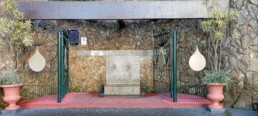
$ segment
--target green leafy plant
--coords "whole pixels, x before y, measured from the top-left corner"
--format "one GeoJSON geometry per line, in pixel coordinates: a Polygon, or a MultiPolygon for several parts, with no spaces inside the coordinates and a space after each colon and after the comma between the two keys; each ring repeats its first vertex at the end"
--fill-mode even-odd
{"type": "Polygon", "coordinates": [[[208,44],[208,60],[210,64],[211,68],[211,70],[207,72],[206,73],[205,79],[205,83],[217,83],[222,82],[220,83],[225,83],[229,82],[230,78],[229,77],[229,71],[228,71],[221,66],[222,62],[223,48],[224,50],[227,45],[227,39],[226,39],[229,33],[229,24],[236,18],[238,13],[237,10],[231,9],[221,9],[220,5],[217,0],[204,0],[204,3],[207,7],[210,18],[201,22],[201,27],[204,32],[207,36],[207,39],[206,43],[208,44]]]}
{"type": "Polygon", "coordinates": [[[13,70],[14,72],[18,70],[19,66],[19,58],[22,52],[25,48],[25,46],[29,46],[33,44],[32,38],[30,35],[31,26],[31,22],[32,21],[23,19],[23,14],[17,9],[16,5],[17,1],[15,0],[1,0],[0,3],[0,42],[0,46],[1,50],[6,50],[5,52],[8,60],[10,60],[7,62],[11,62],[11,63],[7,65],[7,70],[13,70]]]}
{"type": "Polygon", "coordinates": [[[2,74],[0,74],[0,85],[4,85],[19,84],[20,83],[20,79],[18,74],[13,71],[8,71],[2,74]]]}
{"type": "Polygon", "coordinates": [[[215,83],[222,83],[226,85],[232,82],[232,80],[229,74],[230,71],[222,70],[214,72],[210,71],[205,73],[206,74],[202,81],[203,81],[204,84],[215,83]]]}

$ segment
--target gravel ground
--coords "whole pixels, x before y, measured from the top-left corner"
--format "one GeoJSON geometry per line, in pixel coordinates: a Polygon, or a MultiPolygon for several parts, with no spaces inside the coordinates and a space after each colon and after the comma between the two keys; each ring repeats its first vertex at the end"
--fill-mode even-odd
{"type": "Polygon", "coordinates": [[[99,108],[48,108],[26,109],[22,109],[17,112],[16,115],[7,115],[10,116],[258,116],[258,112],[252,111],[242,110],[227,108],[225,113],[212,113],[206,108],[205,107],[201,108],[177,108],[173,107],[155,108],[149,108],[145,107],[145,108],[141,107],[137,108],[138,107],[130,108],[101,108],[97,107],[99,108]]]}

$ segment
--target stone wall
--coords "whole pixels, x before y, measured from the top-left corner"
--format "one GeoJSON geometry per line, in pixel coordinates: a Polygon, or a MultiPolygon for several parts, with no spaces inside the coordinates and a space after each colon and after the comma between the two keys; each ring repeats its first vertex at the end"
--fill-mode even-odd
{"type": "Polygon", "coordinates": [[[251,107],[251,103],[258,103],[258,62],[258,34],[258,0],[232,0],[230,7],[237,8],[239,12],[239,16],[234,24],[231,25],[233,33],[230,39],[230,44],[227,49],[228,56],[225,58],[229,61],[225,64],[231,69],[231,75],[235,81],[229,88],[226,92],[226,96],[225,101],[227,106],[238,108],[251,107]]]}
{"type": "MultiPolygon", "coordinates": [[[[80,36],[87,36],[88,40],[88,46],[70,46],[71,85],[72,91],[100,91],[100,85],[105,82],[105,59],[101,57],[91,56],[81,56],[77,54],[78,51],[89,50],[153,50],[153,40],[152,31],[157,30],[161,32],[167,31],[177,26],[179,30],[179,47],[180,47],[178,56],[179,62],[178,61],[179,69],[179,85],[190,84],[201,84],[199,77],[204,73],[200,72],[195,72],[190,69],[188,65],[188,60],[190,56],[194,51],[195,46],[194,41],[196,37],[201,37],[201,35],[197,28],[198,22],[199,20],[141,20],[143,21],[135,20],[136,21],[127,20],[122,24],[116,21],[95,21],[73,20],[35,20],[33,22],[34,26],[32,35],[37,44],[39,44],[39,52],[45,57],[47,64],[44,70],[39,73],[32,72],[28,66],[28,60],[35,51],[35,46],[29,47],[26,48],[21,58],[21,70],[20,71],[23,82],[27,85],[56,85],[57,67],[56,40],[58,31],[71,28],[79,29],[80,33],[80,36]],[[84,78],[89,77],[91,78],[84,78]]],[[[147,58],[143,69],[145,73],[141,76],[142,90],[148,92],[153,91],[152,62],[152,58],[147,58]]]]}
{"type": "MultiPolygon", "coordinates": [[[[178,69],[179,73],[178,84],[179,86],[189,84],[201,84],[200,78],[203,77],[203,72],[193,72],[188,65],[188,61],[190,57],[195,50],[195,40],[197,37],[202,38],[202,34],[198,26],[200,19],[189,19],[187,20],[127,20],[123,21],[111,20],[93,20],[89,21],[81,20],[34,20],[32,25],[34,25],[32,34],[36,44],[39,45],[39,50],[46,60],[47,64],[43,71],[39,73],[34,72],[29,69],[28,60],[35,51],[35,46],[30,47],[26,47],[20,59],[20,70],[19,70],[22,80],[25,85],[46,85],[51,88],[46,88],[46,94],[54,94],[56,90],[50,90],[57,85],[57,51],[56,46],[57,36],[57,32],[66,29],[78,29],[80,33],[80,36],[86,36],[88,40],[87,46],[70,46],[70,78],[71,76],[70,87],[71,91],[79,92],[80,91],[99,92],[102,86],[105,82],[106,71],[105,68],[106,61],[104,57],[94,56],[86,56],[80,55],[79,51],[104,50],[153,50],[153,30],[161,33],[166,32],[177,27],[178,31],[178,69]]],[[[141,92],[149,92],[153,91],[153,66],[151,57],[143,58],[143,63],[141,66],[141,92]]],[[[22,92],[24,97],[28,98],[37,96],[40,90],[34,86],[26,87],[26,92],[22,92]]],[[[0,70],[4,70],[7,63],[2,60],[0,65],[2,66],[0,70]]],[[[1,51],[1,58],[6,59],[5,57],[1,51]]],[[[206,47],[204,46],[200,46],[201,49],[206,47]]],[[[200,52],[204,53],[206,52],[202,51],[200,52]]]]}
{"type": "MultiPolygon", "coordinates": [[[[26,84],[42,84],[47,83],[53,85],[56,83],[56,33],[63,29],[68,29],[72,28],[80,30],[80,36],[86,36],[88,41],[86,46],[70,46],[71,90],[72,91],[89,91],[96,92],[100,91],[100,85],[105,84],[105,58],[97,56],[84,56],[78,51],[105,50],[153,50],[153,38],[152,34],[153,30],[161,32],[168,31],[177,26],[179,30],[179,47],[180,47],[178,56],[179,62],[178,61],[179,69],[179,85],[192,84],[201,84],[199,76],[201,78],[204,72],[195,72],[190,69],[188,65],[188,60],[195,49],[195,39],[202,36],[200,31],[198,28],[198,24],[199,20],[127,20],[121,24],[121,22],[111,20],[101,21],[97,20],[93,21],[75,20],[34,20],[34,38],[40,45],[39,50],[43,55],[47,62],[47,67],[40,73],[35,73],[30,70],[27,64],[27,60],[34,52],[35,47],[26,48],[25,54],[23,56],[24,73],[22,77],[26,84]],[[51,83],[47,82],[51,79],[51,83]]],[[[152,58],[147,58],[144,62],[141,75],[142,91],[147,92],[153,91],[152,58]]]]}
{"type": "MultiPolygon", "coordinates": [[[[29,58],[34,52],[35,48],[34,46],[26,48],[22,57],[22,71],[20,71],[23,82],[27,85],[50,85],[57,86],[57,51],[56,46],[57,32],[64,29],[69,29],[71,28],[80,30],[80,36],[87,36],[88,42],[87,46],[70,46],[70,78],[71,76],[70,85],[70,91],[78,92],[80,91],[99,92],[101,89],[101,85],[105,85],[106,67],[106,61],[105,57],[101,56],[82,55],[80,51],[103,50],[105,51],[110,50],[152,50],[152,40],[150,32],[141,32],[142,27],[123,28],[115,21],[87,21],[79,20],[73,21],[63,20],[55,21],[57,20],[45,21],[41,21],[37,20],[33,22],[34,24],[34,28],[33,37],[36,43],[40,45],[39,48],[40,53],[45,57],[47,64],[45,68],[42,72],[38,73],[32,72],[29,68],[27,62],[29,58]]],[[[143,91],[151,91],[152,89],[152,80],[150,79],[152,76],[150,72],[152,71],[152,58],[144,58],[143,72],[141,76],[143,79],[142,83],[144,83],[142,87],[143,91]]],[[[132,23],[131,26],[135,26],[139,24],[132,23]]]]}
{"type": "MultiPolygon", "coordinates": [[[[140,68],[139,70],[141,86],[141,91],[144,92],[152,91],[153,86],[152,71],[152,50],[147,50],[149,51],[143,50],[71,50],[73,51],[70,57],[70,77],[71,75],[70,89],[72,89],[72,91],[82,91],[99,92],[104,88],[101,88],[107,84],[106,79],[107,73],[106,71],[112,69],[108,69],[107,64],[108,66],[107,58],[111,56],[117,56],[117,54],[129,54],[135,54],[139,53],[140,68]]],[[[123,64],[127,64],[124,61],[123,64]]]]}
{"type": "MultiPolygon", "coordinates": [[[[26,48],[21,58],[21,68],[20,73],[24,84],[37,85],[44,85],[44,84],[56,86],[57,82],[57,74],[56,33],[64,29],[74,28],[80,30],[80,36],[86,36],[88,40],[88,46],[70,46],[70,57],[71,79],[70,83],[71,91],[84,91],[99,92],[102,86],[105,82],[106,61],[105,57],[95,56],[86,56],[80,55],[79,51],[110,50],[153,50],[153,37],[152,32],[157,31],[161,33],[177,28],[178,30],[178,86],[201,84],[201,80],[204,75],[204,71],[194,72],[188,65],[188,60],[195,50],[196,37],[203,39],[203,34],[199,27],[199,23],[203,19],[178,19],[176,20],[126,20],[122,21],[112,20],[92,20],[88,21],[82,20],[33,20],[33,37],[40,45],[39,49],[45,58],[47,63],[46,67],[42,72],[38,73],[33,72],[29,69],[27,61],[34,52],[36,46],[28,47],[26,48]]],[[[257,0],[231,0],[231,7],[237,8],[239,11],[239,16],[236,22],[231,24],[232,36],[228,39],[230,44],[227,46],[225,58],[225,66],[231,68],[231,75],[234,81],[234,83],[225,91],[225,105],[231,107],[239,108],[250,107],[252,102],[258,102],[258,18],[258,5],[257,0]]],[[[147,92],[153,91],[152,58],[146,58],[142,68],[141,79],[141,87],[142,91],[147,92]]],[[[5,52],[1,51],[0,64],[0,71],[5,70],[5,65],[9,65],[5,60],[5,52]]],[[[199,45],[200,51],[205,57],[207,52],[206,45],[199,45]]],[[[205,71],[209,67],[209,63],[207,65],[205,71]]]]}

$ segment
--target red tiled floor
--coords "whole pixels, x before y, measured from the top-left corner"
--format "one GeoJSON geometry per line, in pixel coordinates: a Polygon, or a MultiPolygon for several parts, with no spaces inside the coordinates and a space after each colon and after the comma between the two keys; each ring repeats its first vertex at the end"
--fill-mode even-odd
{"type": "Polygon", "coordinates": [[[172,98],[169,97],[169,94],[145,93],[147,94],[144,96],[109,96],[101,97],[96,93],[90,93],[84,92],[86,93],[68,93],[64,98],[62,102],[63,103],[57,103],[57,96],[55,95],[44,97],[28,100],[24,100],[18,103],[21,106],[25,108],[34,108],[55,107],[172,107],[176,106],[185,107],[197,107],[206,106],[211,103],[210,101],[203,97],[178,93],[178,102],[176,103],[172,102],[172,98]]]}

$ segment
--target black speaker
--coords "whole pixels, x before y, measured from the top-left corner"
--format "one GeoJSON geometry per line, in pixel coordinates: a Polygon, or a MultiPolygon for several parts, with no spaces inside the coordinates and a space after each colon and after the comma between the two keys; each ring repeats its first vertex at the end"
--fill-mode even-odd
{"type": "Polygon", "coordinates": [[[70,45],[79,45],[79,31],[75,29],[68,29],[68,36],[70,45]]]}

